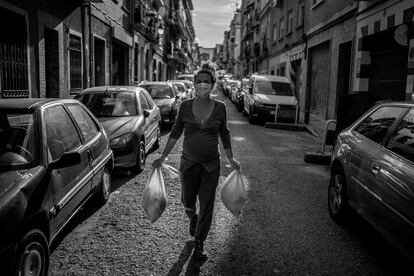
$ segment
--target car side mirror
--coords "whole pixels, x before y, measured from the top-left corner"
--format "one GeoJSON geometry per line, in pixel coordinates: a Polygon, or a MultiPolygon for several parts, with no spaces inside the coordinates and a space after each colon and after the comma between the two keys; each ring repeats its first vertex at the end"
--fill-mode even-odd
{"type": "Polygon", "coordinates": [[[57,160],[48,165],[51,170],[52,170],[64,168],[76,165],[81,163],[81,157],[80,153],[76,152],[66,152],[57,160]]]}
{"type": "Polygon", "coordinates": [[[150,112],[148,110],[144,110],[143,113],[144,117],[146,118],[150,116],[150,112]]]}

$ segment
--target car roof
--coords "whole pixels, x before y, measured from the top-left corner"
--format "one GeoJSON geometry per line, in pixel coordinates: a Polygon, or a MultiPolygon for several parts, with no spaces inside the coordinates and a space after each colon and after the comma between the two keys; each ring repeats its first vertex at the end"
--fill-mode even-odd
{"type": "Polygon", "coordinates": [[[170,83],[169,82],[161,81],[152,82],[146,81],[147,82],[143,82],[139,84],[139,86],[142,85],[170,85],[170,83]]]}
{"type": "Polygon", "coordinates": [[[414,101],[380,101],[375,103],[375,106],[399,106],[414,107],[414,101]]]}
{"type": "Polygon", "coordinates": [[[102,92],[104,91],[111,92],[135,92],[137,88],[136,86],[100,86],[96,87],[88,88],[79,93],[81,94],[86,93],[102,92]]]}
{"type": "Polygon", "coordinates": [[[281,82],[286,83],[290,83],[289,79],[287,77],[271,75],[253,75],[254,80],[266,81],[281,82]]]}
{"type": "Polygon", "coordinates": [[[191,77],[189,76],[194,76],[194,74],[179,74],[178,77],[188,77],[186,76],[191,77]]]}
{"type": "Polygon", "coordinates": [[[24,109],[29,110],[29,109],[33,110],[50,104],[59,102],[62,103],[71,103],[78,102],[77,100],[69,99],[47,98],[25,98],[23,99],[0,99],[0,109],[24,109]]]}

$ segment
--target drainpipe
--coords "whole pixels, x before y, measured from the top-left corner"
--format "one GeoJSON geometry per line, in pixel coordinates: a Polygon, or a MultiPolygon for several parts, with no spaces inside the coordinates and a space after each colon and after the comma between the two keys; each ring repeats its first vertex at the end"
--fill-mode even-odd
{"type": "Polygon", "coordinates": [[[82,84],[83,82],[82,88],[86,88],[90,87],[90,57],[88,33],[89,31],[89,23],[87,17],[87,11],[88,5],[87,3],[83,3],[81,7],[81,15],[82,37],[82,42],[83,54],[82,58],[83,68],[83,73],[82,84]]]}

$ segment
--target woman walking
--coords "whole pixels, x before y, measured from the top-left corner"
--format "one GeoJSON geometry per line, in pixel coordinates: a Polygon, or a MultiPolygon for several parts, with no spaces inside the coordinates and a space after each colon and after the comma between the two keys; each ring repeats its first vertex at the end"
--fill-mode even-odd
{"type": "Polygon", "coordinates": [[[203,248],[203,243],[207,237],[211,224],[216,190],[220,174],[220,154],[218,148],[218,137],[220,136],[228,160],[233,169],[240,170],[240,163],[233,158],[231,146],[230,133],[227,124],[226,105],[222,102],[211,98],[211,92],[215,82],[215,69],[206,62],[194,77],[196,98],[184,101],[180,106],[176,121],[173,127],[166,145],[160,157],[154,161],[153,166],[158,167],[162,164],[184,131],[184,137],[180,168],[182,187],[181,198],[186,213],[190,220],[190,235],[194,237],[195,244],[194,249],[194,258],[204,260],[208,257],[203,248]],[[200,209],[198,215],[196,208],[197,195],[200,203],[200,209]]]}

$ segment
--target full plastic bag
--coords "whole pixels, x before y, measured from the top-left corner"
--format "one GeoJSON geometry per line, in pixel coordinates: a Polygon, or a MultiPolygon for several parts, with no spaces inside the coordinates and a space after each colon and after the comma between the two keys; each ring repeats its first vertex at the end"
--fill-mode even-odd
{"type": "MultiPolygon", "coordinates": [[[[143,199],[143,203],[144,209],[152,224],[161,216],[165,209],[167,204],[167,197],[165,189],[164,179],[162,174],[161,167],[153,168],[144,190],[143,199]]],[[[168,165],[164,164],[162,166],[167,172],[170,176],[174,178],[178,177],[178,171],[174,168],[168,165]]]]}
{"type": "Polygon", "coordinates": [[[225,180],[222,187],[221,191],[221,195],[222,201],[225,206],[233,215],[238,216],[241,214],[241,211],[245,204],[247,200],[247,193],[242,175],[239,170],[234,170],[225,180]]]}

